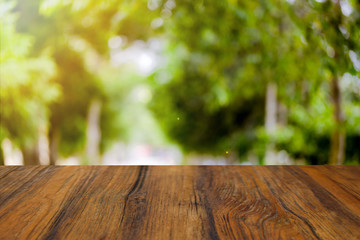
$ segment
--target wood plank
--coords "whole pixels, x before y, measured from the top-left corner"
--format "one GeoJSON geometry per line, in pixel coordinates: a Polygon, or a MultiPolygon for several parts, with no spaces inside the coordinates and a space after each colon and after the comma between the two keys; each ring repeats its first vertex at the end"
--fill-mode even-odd
{"type": "Polygon", "coordinates": [[[35,166],[33,167],[0,167],[0,239],[360,239],[360,166],[89,166],[55,167],[35,166]]]}

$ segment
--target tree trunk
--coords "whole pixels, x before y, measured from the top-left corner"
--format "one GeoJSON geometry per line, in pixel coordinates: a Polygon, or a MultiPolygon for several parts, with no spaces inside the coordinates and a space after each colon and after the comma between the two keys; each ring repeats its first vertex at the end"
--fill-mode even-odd
{"type": "Polygon", "coordinates": [[[2,146],[0,146],[0,165],[4,165],[5,161],[3,160],[5,159],[4,152],[2,146]]]}
{"type": "Polygon", "coordinates": [[[38,165],[40,164],[39,159],[39,153],[37,144],[33,145],[35,146],[27,146],[22,148],[23,157],[24,165],[38,165]]]}
{"type": "Polygon", "coordinates": [[[91,102],[89,108],[87,122],[86,143],[86,155],[89,162],[89,164],[94,165],[100,164],[100,159],[99,148],[101,137],[100,125],[101,105],[101,101],[96,99],[91,102]]]}
{"type": "Polygon", "coordinates": [[[49,131],[49,161],[50,165],[56,165],[56,163],[58,155],[58,147],[60,138],[59,131],[56,127],[52,127],[49,131]]]}
{"type": "MultiPolygon", "coordinates": [[[[270,135],[276,130],[277,116],[277,87],[276,83],[270,82],[267,85],[266,95],[265,112],[265,129],[268,135],[270,135]]],[[[275,147],[273,142],[269,142],[266,147],[265,162],[266,165],[273,165],[277,163],[275,147]]]]}
{"type": "Polygon", "coordinates": [[[335,125],[331,138],[331,144],[329,164],[334,165],[340,165],[344,163],[345,155],[345,135],[346,137],[344,122],[344,115],[342,111],[341,100],[341,93],[339,85],[339,80],[337,76],[333,76],[331,83],[331,93],[332,101],[334,108],[334,112],[333,114],[335,125]]]}

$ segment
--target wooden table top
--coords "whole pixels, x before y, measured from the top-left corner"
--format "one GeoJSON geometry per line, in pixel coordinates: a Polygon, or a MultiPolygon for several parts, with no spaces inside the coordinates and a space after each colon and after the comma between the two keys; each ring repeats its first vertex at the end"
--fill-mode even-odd
{"type": "Polygon", "coordinates": [[[77,166],[55,167],[33,166],[35,167],[0,167],[0,239],[184,239],[360,239],[360,166],[77,166]]]}

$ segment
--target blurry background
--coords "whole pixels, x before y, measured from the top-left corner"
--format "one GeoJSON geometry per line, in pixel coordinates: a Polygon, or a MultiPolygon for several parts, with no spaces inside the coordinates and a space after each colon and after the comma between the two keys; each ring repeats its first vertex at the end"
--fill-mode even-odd
{"type": "Polygon", "coordinates": [[[36,0],[0,0],[0,35],[1,39],[0,66],[0,164],[8,164],[212,164],[360,164],[360,3],[356,0],[259,0],[255,1],[219,0],[36,0]]]}

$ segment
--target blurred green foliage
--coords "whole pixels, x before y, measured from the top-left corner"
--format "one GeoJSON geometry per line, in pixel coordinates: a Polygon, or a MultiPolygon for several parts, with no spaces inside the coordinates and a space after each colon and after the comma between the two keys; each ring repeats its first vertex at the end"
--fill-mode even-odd
{"type": "Polygon", "coordinates": [[[278,150],[284,149],[294,158],[306,159],[311,164],[328,164],[330,149],[330,136],[335,127],[333,117],[333,105],[329,88],[331,76],[342,76],[347,73],[348,80],[341,79],[343,96],[342,101],[345,111],[345,124],[347,140],[346,162],[351,163],[358,162],[360,158],[359,137],[359,67],[355,68],[350,55],[354,53],[359,56],[360,11],[358,2],[352,1],[346,3],[350,5],[341,8],[335,2],[296,1],[292,3],[284,1],[199,1],[180,1],[174,10],[172,18],[166,22],[168,65],[153,76],[158,96],[152,104],[164,128],[187,151],[200,151],[221,154],[228,150],[236,151],[241,158],[246,160],[248,152],[255,152],[261,160],[265,156],[266,145],[270,142],[274,142],[278,150]],[[268,82],[275,82],[278,87],[278,105],[285,109],[282,115],[283,121],[278,123],[277,130],[271,134],[267,133],[264,127],[264,107],[266,86],[268,82]],[[165,84],[156,84],[165,72],[170,77],[165,84]],[[351,82],[353,88],[343,86],[345,81],[351,82]]]}
{"type": "Polygon", "coordinates": [[[345,117],[344,130],[346,134],[346,163],[360,163],[360,5],[356,0],[340,1],[289,1],[246,1],[226,0],[183,1],[165,0],[111,1],[77,0],[71,1],[49,0],[18,1],[0,0],[1,26],[0,30],[1,44],[0,65],[1,69],[1,90],[0,141],[8,137],[24,151],[36,147],[40,127],[47,129],[53,164],[58,154],[66,156],[83,151],[86,143],[87,114],[92,100],[100,99],[102,103],[100,123],[101,133],[101,150],[105,151],[116,140],[131,141],[136,138],[142,141],[162,144],[167,141],[175,141],[186,152],[209,153],[222,156],[227,150],[236,153],[240,161],[246,160],[249,154],[256,155],[262,164],[267,145],[272,142],[278,151],[285,150],[293,159],[305,159],[312,164],[327,164],[329,159],[331,135],[338,126],[333,116],[334,106],[331,95],[330,82],[335,77],[339,78],[341,93],[341,104],[345,117]],[[121,47],[124,51],[140,40],[146,42],[157,38],[162,44],[161,63],[156,70],[148,76],[140,74],[138,70],[129,65],[113,66],[110,40],[120,36],[122,40],[121,47]],[[275,131],[270,133],[264,128],[266,89],[269,82],[277,85],[278,122],[275,131]],[[134,104],[133,96],[136,91],[149,95],[148,99],[134,104]]]}
{"type": "Polygon", "coordinates": [[[1,104],[0,127],[0,142],[5,138],[9,138],[22,149],[30,147],[33,142],[38,138],[38,126],[47,124],[49,113],[49,106],[59,95],[59,86],[50,79],[56,74],[56,66],[49,55],[43,51],[35,56],[31,56],[31,49],[35,38],[27,34],[21,34],[16,31],[16,23],[17,15],[11,12],[15,5],[14,2],[1,1],[1,19],[0,26],[1,48],[0,58],[1,72],[1,77],[0,100],[1,104]]]}

